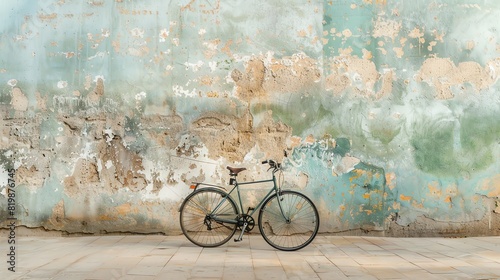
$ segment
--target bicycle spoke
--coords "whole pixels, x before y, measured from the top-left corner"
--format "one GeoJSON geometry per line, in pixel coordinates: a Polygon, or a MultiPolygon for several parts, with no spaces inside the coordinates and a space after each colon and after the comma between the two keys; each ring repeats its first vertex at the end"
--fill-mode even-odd
{"type": "Polygon", "coordinates": [[[261,210],[259,217],[259,226],[264,239],[272,246],[281,250],[297,250],[306,246],[312,241],[317,233],[319,225],[319,220],[317,211],[313,203],[306,197],[299,193],[291,191],[284,191],[279,197],[280,201],[278,203],[278,197],[274,196],[268,199],[261,210]]]}
{"type": "Polygon", "coordinates": [[[203,189],[194,193],[187,198],[181,207],[181,212],[180,216],[181,228],[185,236],[192,242],[197,245],[205,247],[213,247],[221,245],[228,241],[232,236],[236,230],[236,225],[216,221],[211,217],[223,217],[226,219],[235,219],[237,215],[236,205],[226,194],[219,190],[211,189],[203,189]]]}

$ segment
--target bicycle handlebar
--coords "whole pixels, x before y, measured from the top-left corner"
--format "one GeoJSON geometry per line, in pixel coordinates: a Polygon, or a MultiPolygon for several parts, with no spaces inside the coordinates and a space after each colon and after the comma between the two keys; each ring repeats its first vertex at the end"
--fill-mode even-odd
{"type": "MultiPolygon", "coordinates": [[[[262,161],[262,164],[268,164],[270,165],[270,169],[274,169],[273,172],[277,171],[277,170],[281,169],[281,164],[279,163],[274,160],[269,159],[267,160],[262,161]]],[[[284,156],[287,157],[288,155],[287,151],[285,149],[284,151],[284,156]]]]}
{"type": "Polygon", "coordinates": [[[281,164],[273,160],[266,160],[261,163],[263,164],[269,164],[270,168],[270,169],[274,169],[277,170],[281,168],[281,164]]]}

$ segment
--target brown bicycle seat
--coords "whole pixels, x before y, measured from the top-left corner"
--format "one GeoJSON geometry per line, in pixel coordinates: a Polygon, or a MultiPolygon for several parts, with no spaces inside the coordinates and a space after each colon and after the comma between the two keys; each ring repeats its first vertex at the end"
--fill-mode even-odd
{"type": "Polygon", "coordinates": [[[227,165],[227,168],[230,172],[231,177],[232,176],[234,176],[239,175],[237,174],[243,171],[247,169],[245,168],[235,168],[228,166],[227,165]]]}

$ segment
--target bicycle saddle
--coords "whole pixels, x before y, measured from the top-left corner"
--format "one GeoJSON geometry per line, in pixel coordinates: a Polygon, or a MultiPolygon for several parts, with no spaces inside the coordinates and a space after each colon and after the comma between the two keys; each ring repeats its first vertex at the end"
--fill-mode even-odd
{"type": "Polygon", "coordinates": [[[237,174],[243,171],[247,169],[245,168],[235,168],[228,166],[227,165],[227,168],[230,172],[231,177],[232,176],[234,176],[239,175],[237,174]]]}

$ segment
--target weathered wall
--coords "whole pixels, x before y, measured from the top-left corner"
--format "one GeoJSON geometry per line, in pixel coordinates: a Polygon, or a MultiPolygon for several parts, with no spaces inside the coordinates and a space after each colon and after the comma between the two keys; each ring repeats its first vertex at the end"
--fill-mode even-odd
{"type": "MultiPolygon", "coordinates": [[[[180,233],[177,209],[191,181],[227,182],[226,165],[249,167],[243,178],[250,180],[268,175],[258,162],[269,157],[285,161],[287,186],[303,190],[316,202],[322,217],[321,232],[373,233],[399,236],[500,234],[500,34],[500,2],[493,0],[392,1],[388,0],[326,1],[293,0],[235,1],[205,0],[135,1],[128,0],[104,1],[55,0],[51,1],[3,1],[0,5],[0,111],[0,185],[0,215],[4,221],[8,215],[6,189],[9,168],[15,168],[17,217],[21,226],[73,233],[144,232],[180,233]],[[287,160],[281,156],[285,148],[291,153],[287,160]]],[[[263,193],[254,187],[247,192],[250,205],[263,193]]]]}

